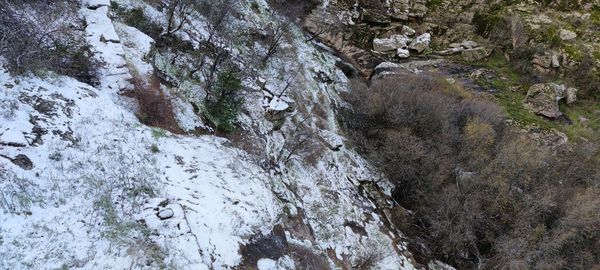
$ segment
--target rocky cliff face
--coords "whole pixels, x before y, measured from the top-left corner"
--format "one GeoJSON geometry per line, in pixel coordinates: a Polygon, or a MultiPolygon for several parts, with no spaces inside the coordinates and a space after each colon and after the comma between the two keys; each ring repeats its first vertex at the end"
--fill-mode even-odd
{"type": "MultiPolygon", "coordinates": [[[[346,61],[358,67],[361,75],[366,78],[372,77],[374,71],[390,68],[387,64],[376,68],[381,62],[403,63],[419,60],[441,60],[447,63],[458,63],[479,68],[475,73],[468,74],[478,85],[500,93],[511,92],[515,94],[493,96],[501,103],[518,103],[518,106],[507,106],[509,117],[527,129],[532,126],[544,125],[544,120],[533,120],[535,116],[523,120],[523,111],[561,121],[573,122],[588,129],[593,128],[578,120],[598,117],[574,112],[579,105],[572,102],[579,97],[583,100],[596,100],[599,78],[597,74],[600,64],[598,43],[598,12],[600,4],[596,1],[581,2],[573,1],[531,1],[508,3],[504,1],[449,1],[329,1],[310,15],[305,22],[305,28],[317,38],[342,53],[346,61]],[[569,107],[560,112],[556,101],[551,97],[537,101],[552,105],[556,113],[540,113],[544,110],[532,104],[532,100],[527,93],[530,87],[538,83],[555,83],[570,90],[569,107]]],[[[570,134],[570,128],[556,126],[555,130],[570,134]]],[[[452,73],[456,72],[449,70],[443,72],[452,73]]]]}
{"type": "MultiPolygon", "coordinates": [[[[231,14],[218,28],[213,19],[220,10],[205,15],[190,9],[175,19],[164,4],[170,1],[88,0],[78,6],[85,37],[93,59],[97,60],[98,84],[91,85],[51,72],[43,76],[32,73],[17,75],[2,69],[0,80],[2,110],[0,125],[0,232],[1,268],[157,269],[412,269],[416,267],[401,233],[393,228],[384,205],[392,205],[390,198],[391,187],[385,178],[348,146],[336,120],[336,109],[346,105],[340,96],[347,88],[348,79],[336,65],[336,58],[316,46],[293,24],[282,26],[285,20],[264,1],[242,1],[228,7],[231,14]],[[224,58],[228,68],[240,76],[244,103],[233,133],[217,136],[203,108],[208,89],[205,83],[224,58]],[[160,119],[149,119],[160,127],[148,126],[147,105],[169,109],[160,119]]],[[[396,1],[393,6],[385,6],[387,14],[361,14],[369,20],[390,20],[392,16],[422,17],[423,2],[396,1]]],[[[24,14],[34,14],[40,10],[22,9],[24,14]]]]}
{"type": "MultiPolygon", "coordinates": [[[[597,96],[593,74],[598,68],[598,3],[556,1],[543,4],[533,1],[506,4],[502,1],[436,1],[414,0],[370,1],[331,0],[323,2],[302,21],[302,30],[296,23],[297,5],[276,8],[275,1],[186,1],[90,0],[65,2],[75,16],[41,16],[57,11],[26,3],[12,3],[0,9],[12,21],[35,23],[25,29],[30,33],[65,25],[74,31],[39,32],[50,40],[83,41],[80,57],[91,60],[83,75],[47,66],[44,57],[35,59],[39,69],[23,70],[26,56],[37,55],[36,50],[21,50],[30,54],[8,55],[15,46],[3,42],[20,39],[7,34],[12,27],[0,27],[0,182],[0,268],[13,269],[77,268],[88,269],[404,269],[427,268],[412,257],[407,237],[396,227],[391,217],[410,214],[391,199],[393,187],[385,177],[356,153],[337,120],[338,112],[349,107],[344,99],[350,78],[359,77],[376,79],[398,73],[429,71],[504,105],[511,122],[541,141],[559,145],[572,138],[594,139],[598,113],[575,101],[597,96]],[[577,79],[574,74],[584,74],[593,80],[577,79]],[[523,82],[520,77],[535,78],[535,82],[523,82]],[[236,110],[235,118],[223,118],[236,110]],[[550,121],[536,114],[560,120],[550,121]]],[[[51,52],[69,52],[51,63],[64,64],[74,49],[53,46],[51,52]]],[[[448,267],[434,261],[426,267],[435,269],[448,267]]]]}
{"type": "Polygon", "coordinates": [[[361,76],[372,86],[382,79],[409,73],[433,74],[479,98],[492,101],[502,106],[509,126],[519,131],[525,139],[542,145],[551,152],[558,147],[581,142],[592,150],[599,141],[597,125],[600,115],[597,109],[599,88],[600,51],[598,47],[600,20],[600,1],[462,1],[458,0],[426,1],[355,1],[331,0],[312,12],[304,22],[304,28],[316,39],[335,49],[344,61],[355,66],[359,71],[357,77],[361,76]]]}

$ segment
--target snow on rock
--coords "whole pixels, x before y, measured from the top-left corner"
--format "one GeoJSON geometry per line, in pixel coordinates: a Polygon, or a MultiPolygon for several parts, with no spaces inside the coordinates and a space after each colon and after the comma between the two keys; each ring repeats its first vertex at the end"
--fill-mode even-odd
{"type": "Polygon", "coordinates": [[[28,141],[26,140],[24,135],[21,131],[9,129],[0,134],[0,145],[6,145],[10,146],[23,147],[28,145],[28,141]]]}
{"type": "Polygon", "coordinates": [[[258,262],[257,266],[258,270],[277,270],[279,269],[276,261],[269,259],[260,259],[258,262]]]}
{"type": "Polygon", "coordinates": [[[279,112],[288,110],[293,101],[289,96],[284,93],[283,92],[290,86],[286,84],[279,85],[275,82],[267,82],[264,78],[260,77],[257,79],[259,86],[262,90],[263,96],[262,103],[262,107],[269,111],[279,112]],[[282,92],[282,93],[278,94],[274,94],[278,92],[282,92]]]}
{"type": "Polygon", "coordinates": [[[86,31],[88,43],[91,45],[95,58],[103,64],[101,71],[101,84],[103,88],[115,91],[130,89],[132,86],[129,81],[132,77],[127,67],[127,63],[124,57],[125,52],[120,42],[120,38],[116,31],[111,19],[108,16],[108,5],[95,5],[106,1],[88,0],[84,1],[81,13],[87,24],[86,31]]]}
{"type": "Polygon", "coordinates": [[[181,98],[175,96],[171,98],[174,113],[178,124],[183,130],[187,132],[191,132],[197,129],[201,129],[205,130],[212,131],[212,129],[204,124],[201,119],[194,111],[194,109],[191,103],[186,101],[181,98]]]}
{"type": "Polygon", "coordinates": [[[291,112],[286,122],[276,131],[270,130],[271,126],[262,122],[264,112],[253,108],[257,107],[252,98],[247,97],[247,107],[252,121],[247,124],[262,137],[266,137],[265,150],[275,163],[280,162],[274,169],[273,191],[278,198],[286,202],[286,219],[296,220],[290,224],[302,224],[310,233],[303,232],[296,227],[286,228],[287,241],[321,251],[326,255],[328,250],[334,253],[330,260],[341,260],[346,257],[355,257],[375,246],[387,257],[376,265],[376,269],[414,269],[410,261],[396,249],[395,245],[404,246],[397,235],[391,235],[380,228],[385,227],[384,218],[373,212],[375,205],[372,201],[358,194],[358,184],[366,182],[381,186],[388,195],[391,187],[385,180],[377,183],[381,177],[370,165],[352,150],[341,147],[343,140],[339,137],[340,132],[334,111],[336,107],[346,104],[337,94],[346,91],[348,79],[336,67],[334,58],[321,52],[311,44],[304,41],[301,29],[291,29],[292,45],[296,53],[277,56],[270,60],[266,69],[258,76],[269,79],[267,90],[255,94],[263,106],[270,104],[265,102],[275,90],[285,89],[290,77],[297,73],[293,83],[285,93],[296,101],[296,106],[306,108],[291,112]],[[364,234],[347,229],[348,222],[354,222],[365,230],[364,234]],[[294,145],[296,139],[304,144],[297,152],[290,152],[290,145],[294,145]],[[305,142],[302,134],[313,134],[305,142]],[[277,166],[284,168],[278,171],[277,166]]]}
{"type": "MultiPolygon", "coordinates": [[[[0,155],[12,157],[25,154],[36,165],[30,171],[21,170],[9,160],[0,157],[0,172],[7,180],[3,184],[23,183],[21,193],[11,194],[11,205],[0,204],[0,258],[0,269],[44,269],[65,267],[87,269],[234,269],[244,262],[239,250],[258,235],[269,235],[275,226],[283,228],[286,242],[306,248],[335,269],[341,268],[338,263],[352,261],[373,250],[385,256],[376,264],[375,269],[414,269],[401,236],[388,230],[387,217],[379,214],[375,205],[393,204],[384,196],[391,193],[391,184],[353,150],[346,147],[334,110],[346,104],[338,94],[347,91],[348,78],[336,67],[334,58],[307,42],[301,29],[290,27],[289,35],[280,46],[291,50],[273,56],[265,65],[250,71],[270,81],[259,80],[260,87],[244,80],[245,88],[256,90],[244,92],[246,101],[239,125],[247,147],[243,148],[239,142],[209,135],[199,136],[176,135],[140,124],[131,109],[122,106],[126,98],[113,95],[116,91],[130,87],[128,64],[142,75],[152,70],[144,60],[152,40],[135,29],[111,22],[107,15],[106,1],[86,0],[81,12],[88,23],[88,40],[95,51],[95,57],[104,61],[98,89],[64,77],[51,78],[24,77],[13,80],[0,74],[0,85],[11,82],[15,94],[7,97],[20,105],[12,119],[0,123],[0,130],[18,130],[32,143],[22,147],[0,147],[0,155]],[[265,116],[265,110],[284,110],[287,118],[276,128],[265,116]],[[25,193],[30,200],[20,200],[25,193]]],[[[174,92],[169,92],[178,122],[185,130],[192,130],[201,124],[188,100],[174,92]]],[[[242,31],[249,31],[258,25],[269,25],[277,22],[270,12],[252,12],[249,4],[235,7],[246,11],[232,23],[242,31]]],[[[285,254],[276,261],[262,257],[254,267],[261,269],[294,269],[294,254],[285,254]]],[[[204,21],[192,21],[179,35],[185,40],[202,39],[206,34],[204,21]]],[[[256,57],[255,51],[265,51],[265,47],[255,50],[233,44],[230,51],[235,60],[256,57]]],[[[142,7],[158,21],[166,17],[142,1],[118,1],[142,7]]],[[[260,0],[256,4],[265,11],[269,8],[266,1],[260,0]]]]}
{"type": "Polygon", "coordinates": [[[343,138],[339,135],[335,133],[328,130],[319,130],[319,133],[320,137],[328,148],[336,151],[343,146],[344,142],[343,138]]]}
{"type": "Polygon", "coordinates": [[[270,101],[268,105],[268,109],[270,110],[277,111],[283,111],[288,109],[289,107],[289,106],[288,102],[284,101],[284,99],[279,97],[273,97],[270,101]]]}
{"type": "Polygon", "coordinates": [[[157,214],[158,217],[162,220],[168,219],[173,217],[174,215],[174,213],[172,209],[170,208],[165,208],[167,209],[160,210],[157,214]]]}
{"type": "Polygon", "coordinates": [[[410,43],[408,47],[413,50],[415,50],[420,53],[424,51],[428,48],[431,41],[431,34],[427,33],[424,33],[417,37],[410,43]]]}
{"type": "Polygon", "coordinates": [[[86,0],[88,1],[84,1],[86,6],[87,7],[93,9],[98,8],[104,6],[109,6],[110,4],[110,0],[86,0]]]}
{"type": "Polygon", "coordinates": [[[406,48],[408,43],[412,41],[410,40],[413,40],[405,35],[393,35],[388,38],[375,38],[373,41],[373,50],[379,52],[383,52],[396,50],[400,48],[406,48]]]}
{"type": "Polygon", "coordinates": [[[242,258],[238,253],[239,246],[250,235],[260,232],[267,233],[275,223],[280,210],[268,185],[268,176],[257,166],[247,162],[243,153],[223,146],[224,141],[209,137],[196,138],[180,138],[173,140],[161,140],[157,147],[163,150],[158,158],[161,164],[179,163],[178,167],[165,165],[164,169],[170,181],[167,193],[177,196],[177,202],[187,209],[191,209],[185,213],[190,229],[198,240],[199,247],[202,251],[204,262],[211,262],[211,258],[217,259],[210,264],[218,270],[237,265],[242,258]]]}
{"type": "Polygon", "coordinates": [[[266,258],[260,259],[257,263],[257,269],[260,270],[290,270],[295,269],[301,270],[297,268],[296,269],[295,265],[294,261],[288,256],[283,256],[276,261],[271,259],[266,258]]]}
{"type": "Polygon", "coordinates": [[[149,78],[153,71],[152,64],[145,61],[146,57],[150,52],[152,45],[156,42],[151,38],[137,29],[120,23],[114,23],[116,30],[120,37],[127,61],[139,76],[141,78],[149,78]]]}

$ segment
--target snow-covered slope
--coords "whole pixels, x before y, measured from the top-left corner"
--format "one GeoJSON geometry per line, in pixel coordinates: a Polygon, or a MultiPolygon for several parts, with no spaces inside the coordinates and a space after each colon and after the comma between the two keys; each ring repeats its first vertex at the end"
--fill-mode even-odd
{"type": "Polygon", "coordinates": [[[267,234],[277,220],[280,209],[270,190],[268,174],[247,160],[243,152],[226,146],[227,141],[213,136],[193,137],[177,136],[140,125],[136,117],[128,110],[114,101],[118,98],[107,91],[97,90],[66,77],[48,78],[23,78],[17,83],[4,72],[1,85],[11,85],[9,94],[18,100],[17,114],[8,119],[2,118],[2,133],[20,134],[27,142],[27,147],[1,145],[3,175],[2,188],[3,204],[9,211],[1,213],[2,247],[2,268],[51,268],[60,266],[116,269],[135,264],[145,264],[138,261],[151,254],[143,254],[156,242],[168,256],[163,263],[179,268],[214,261],[214,265],[233,266],[241,259],[238,253],[240,241],[261,230],[267,234]],[[30,170],[21,168],[8,160],[20,155],[26,156],[34,164],[30,170]],[[156,215],[165,209],[171,209],[174,213],[172,218],[162,220],[156,215]],[[137,225],[146,223],[147,229],[137,225]]]}
{"type": "MultiPolygon", "coordinates": [[[[143,77],[153,71],[153,65],[145,58],[154,40],[134,28],[111,20],[107,15],[108,1],[92,1],[82,5],[82,16],[88,20],[88,40],[96,57],[102,61],[100,85],[95,88],[67,77],[54,75],[13,77],[2,69],[0,75],[0,104],[11,104],[0,109],[0,269],[21,269],[79,268],[84,269],[231,269],[235,267],[269,269],[304,269],[298,258],[316,257],[331,268],[348,268],[369,257],[376,258],[373,269],[413,269],[400,235],[396,235],[373,201],[387,198],[368,187],[378,185],[389,193],[390,189],[385,179],[346,145],[335,118],[335,108],[345,105],[338,95],[346,89],[347,79],[335,65],[335,59],[306,41],[299,28],[289,28],[289,38],[281,45],[286,52],[273,57],[263,68],[246,66],[244,61],[266,48],[257,42],[252,49],[232,45],[230,49],[238,65],[252,71],[256,80],[244,80],[246,105],[240,120],[243,139],[226,139],[211,135],[180,135],[142,125],[135,115],[135,101],[116,93],[132,86],[126,81],[134,74],[143,77]],[[282,250],[265,250],[264,243],[282,250]],[[273,121],[274,114],[284,121],[273,121]]],[[[171,99],[179,125],[187,131],[204,125],[189,103],[195,101],[177,89],[164,86],[171,99]]],[[[235,22],[240,32],[258,30],[257,26],[276,22],[268,12],[253,13],[244,1],[239,7],[246,15],[235,22]]],[[[192,22],[182,37],[191,40],[205,36],[200,22],[192,22]]],[[[164,21],[163,14],[143,2],[122,0],[120,4],[143,7],[158,21],[164,21]]],[[[269,8],[265,1],[255,1],[263,11],[269,8]]]]}

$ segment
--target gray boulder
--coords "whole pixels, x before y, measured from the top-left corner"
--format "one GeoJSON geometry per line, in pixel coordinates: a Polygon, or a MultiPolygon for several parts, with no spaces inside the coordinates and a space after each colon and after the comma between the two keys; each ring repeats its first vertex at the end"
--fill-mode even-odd
{"type": "Polygon", "coordinates": [[[463,50],[461,54],[462,58],[466,61],[478,61],[483,59],[489,56],[490,52],[485,48],[483,47],[479,47],[477,48],[463,50]]]}
{"type": "Polygon", "coordinates": [[[447,56],[456,54],[460,53],[465,50],[461,47],[452,47],[445,50],[440,51],[437,53],[443,56],[447,56]]]}
{"type": "Polygon", "coordinates": [[[372,6],[368,6],[364,7],[364,8],[361,15],[362,21],[369,23],[382,24],[389,24],[391,21],[390,15],[384,6],[373,5],[372,6]]]}
{"type": "Polygon", "coordinates": [[[424,16],[428,10],[427,5],[427,0],[390,0],[390,16],[395,19],[400,20],[408,20],[411,18],[420,18],[424,16]]]}
{"type": "Polygon", "coordinates": [[[165,208],[157,213],[157,217],[159,217],[159,219],[163,220],[171,218],[174,216],[174,211],[170,208],[165,208]]]}
{"type": "Polygon", "coordinates": [[[405,24],[402,28],[402,29],[401,33],[406,36],[411,36],[415,34],[416,32],[415,30],[410,27],[406,25],[405,24]]]}
{"type": "Polygon", "coordinates": [[[411,39],[403,35],[393,35],[388,38],[375,38],[373,41],[373,47],[374,51],[379,52],[385,52],[392,51],[396,50],[400,48],[406,48],[408,43],[411,39]]]}
{"type": "Polygon", "coordinates": [[[409,18],[410,9],[411,5],[409,0],[392,0],[391,3],[391,9],[390,16],[395,19],[400,20],[408,20],[409,18]]]}
{"type": "Polygon", "coordinates": [[[425,33],[415,38],[409,45],[409,49],[415,50],[420,53],[424,51],[429,47],[431,40],[431,36],[429,33],[425,33]]]}
{"type": "Polygon", "coordinates": [[[477,42],[469,40],[464,40],[460,45],[466,49],[473,49],[479,46],[479,44],[477,42]]]}
{"type": "Polygon", "coordinates": [[[409,50],[401,48],[398,48],[397,51],[397,56],[400,58],[407,58],[411,55],[410,54],[409,50]]]}
{"type": "Polygon", "coordinates": [[[563,115],[559,108],[558,102],[565,97],[568,104],[575,102],[577,89],[573,88],[567,88],[566,86],[553,83],[547,83],[543,84],[538,84],[531,86],[524,101],[527,108],[534,113],[550,118],[557,118],[563,115]]]}
{"type": "Polygon", "coordinates": [[[425,0],[414,0],[410,2],[412,2],[412,5],[410,9],[410,13],[409,16],[412,17],[420,18],[424,16],[427,13],[428,9],[426,3],[427,5],[427,1],[425,0]]]}
{"type": "Polygon", "coordinates": [[[577,38],[577,34],[575,32],[565,29],[561,29],[560,32],[559,36],[561,40],[567,41],[572,40],[576,38],[577,38]]]}
{"type": "Polygon", "coordinates": [[[577,100],[577,95],[578,89],[571,87],[570,87],[566,89],[566,101],[569,105],[573,103],[577,100]]]}

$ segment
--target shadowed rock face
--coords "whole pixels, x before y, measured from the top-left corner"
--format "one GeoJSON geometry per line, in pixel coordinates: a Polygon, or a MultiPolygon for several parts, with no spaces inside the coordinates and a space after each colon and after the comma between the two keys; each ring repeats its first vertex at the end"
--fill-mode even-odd
{"type": "Polygon", "coordinates": [[[20,154],[11,160],[14,164],[15,164],[26,170],[31,170],[33,167],[33,162],[25,155],[20,154]]]}
{"type": "Polygon", "coordinates": [[[250,244],[246,245],[241,248],[242,252],[241,253],[243,257],[243,265],[250,267],[255,267],[259,259],[266,258],[277,260],[287,253],[288,244],[286,238],[284,228],[280,225],[276,225],[271,233],[267,235],[261,235],[263,234],[256,235],[250,240],[250,244]]]}
{"type": "MultiPolygon", "coordinates": [[[[424,0],[367,1],[337,0],[331,2],[326,8],[315,10],[304,19],[304,28],[321,41],[349,59],[349,63],[355,66],[364,78],[369,77],[373,68],[383,61],[391,59],[400,60],[409,58],[411,53],[423,53],[429,46],[430,38],[415,37],[416,31],[408,26],[409,23],[421,18],[425,15],[428,9],[424,0]]],[[[425,34],[419,31],[419,35],[425,34]]]]}

